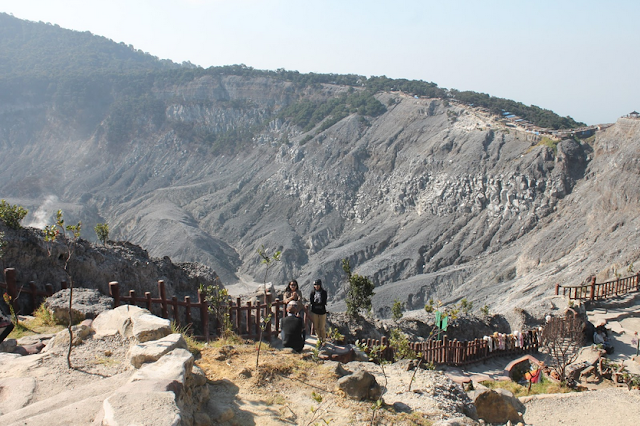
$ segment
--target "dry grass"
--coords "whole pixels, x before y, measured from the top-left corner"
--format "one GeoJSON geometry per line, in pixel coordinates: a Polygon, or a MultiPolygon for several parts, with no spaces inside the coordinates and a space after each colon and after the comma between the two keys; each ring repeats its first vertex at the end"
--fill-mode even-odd
{"type": "Polygon", "coordinates": [[[33,318],[20,322],[12,331],[7,338],[14,339],[18,339],[25,336],[40,334],[54,334],[64,329],[64,326],[56,323],[50,312],[42,305],[33,313],[33,318]]]}
{"type": "Polygon", "coordinates": [[[485,381],[480,383],[491,389],[499,388],[508,390],[517,397],[540,394],[568,393],[574,391],[570,388],[549,380],[545,380],[544,377],[540,383],[532,384],[530,391],[528,391],[527,387],[519,384],[513,381],[485,381]]]}
{"type": "Polygon", "coordinates": [[[275,423],[262,417],[264,424],[278,424],[282,422],[290,424],[315,425],[323,425],[370,424],[375,410],[375,425],[415,425],[428,426],[433,423],[422,413],[416,412],[410,414],[397,412],[390,406],[383,405],[374,409],[375,402],[369,401],[360,402],[347,399],[341,391],[337,390],[337,381],[339,377],[335,371],[335,364],[315,361],[312,354],[303,355],[273,348],[263,342],[257,371],[256,364],[257,343],[250,341],[238,344],[230,344],[229,340],[213,341],[201,351],[201,358],[195,362],[204,371],[212,386],[222,386],[230,390],[226,393],[234,393],[239,416],[242,411],[252,411],[256,417],[261,416],[270,417],[275,423]]]}
{"type": "Polygon", "coordinates": [[[216,380],[225,377],[236,379],[244,371],[243,376],[250,376],[253,386],[259,387],[269,383],[284,381],[289,381],[307,382],[310,375],[314,376],[312,382],[317,383],[319,378],[335,380],[336,376],[323,365],[304,359],[299,355],[274,349],[263,342],[257,372],[256,368],[257,344],[249,343],[230,345],[225,342],[216,342],[201,350],[201,359],[196,362],[203,370],[210,380],[216,380]]]}

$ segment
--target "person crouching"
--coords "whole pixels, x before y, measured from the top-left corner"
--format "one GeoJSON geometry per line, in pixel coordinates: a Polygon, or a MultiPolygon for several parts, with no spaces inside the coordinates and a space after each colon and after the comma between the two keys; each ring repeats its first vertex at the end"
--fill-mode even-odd
{"type": "Polygon", "coordinates": [[[294,301],[287,303],[287,316],[282,319],[281,324],[281,337],[283,342],[283,346],[286,347],[291,348],[297,352],[301,352],[305,344],[306,334],[303,319],[297,316],[298,308],[298,303],[294,301]]]}

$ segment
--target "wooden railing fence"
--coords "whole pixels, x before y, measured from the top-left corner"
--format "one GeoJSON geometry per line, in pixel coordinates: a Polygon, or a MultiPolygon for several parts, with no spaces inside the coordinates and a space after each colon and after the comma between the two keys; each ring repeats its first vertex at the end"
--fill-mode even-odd
{"type": "MultiPolygon", "coordinates": [[[[449,340],[446,335],[440,340],[433,340],[410,343],[411,349],[420,354],[424,362],[439,365],[445,364],[455,366],[462,366],[486,360],[495,357],[516,355],[537,352],[539,347],[539,332],[536,328],[524,333],[522,345],[516,344],[513,335],[506,335],[511,341],[505,345],[504,349],[489,347],[490,343],[486,340],[477,338],[471,341],[465,341],[449,340]]],[[[362,342],[366,348],[381,347],[380,357],[387,361],[394,361],[394,348],[390,346],[387,338],[383,336],[380,340],[367,339],[362,342]]]]}
{"type": "MultiPolygon", "coordinates": [[[[134,290],[130,290],[127,295],[121,295],[119,282],[109,282],[109,292],[113,299],[116,307],[122,304],[140,305],[151,311],[159,312],[162,317],[174,320],[178,325],[193,326],[195,321],[201,323],[194,337],[209,341],[211,337],[209,307],[204,294],[198,291],[197,302],[192,302],[190,296],[185,296],[183,301],[179,301],[175,295],[167,299],[164,281],[160,280],[158,284],[158,297],[152,297],[151,292],[145,292],[144,296],[138,296],[134,290]]],[[[442,339],[411,343],[411,348],[422,355],[422,359],[426,362],[460,366],[485,360],[492,357],[536,352],[538,348],[538,330],[530,330],[523,345],[513,345],[506,349],[497,349],[489,350],[489,343],[483,339],[468,341],[448,340],[446,335],[442,339]]],[[[272,294],[268,293],[263,296],[262,300],[254,303],[248,301],[243,304],[240,298],[228,302],[228,312],[233,332],[244,338],[257,339],[260,334],[260,327],[264,319],[270,315],[262,336],[268,340],[280,333],[280,319],[286,315],[285,304],[277,298],[271,302],[272,294]]],[[[572,300],[598,300],[640,291],[640,273],[629,277],[598,283],[593,278],[590,283],[578,286],[564,286],[556,285],[556,295],[562,294],[572,300]]],[[[16,270],[7,267],[4,271],[5,282],[0,282],[0,289],[4,289],[11,297],[15,306],[19,295],[28,295],[32,311],[36,309],[40,299],[53,295],[53,286],[47,283],[42,291],[33,281],[19,288],[16,282],[16,270]]],[[[387,360],[393,360],[393,349],[384,336],[380,341],[368,339],[365,343],[369,347],[382,346],[382,357],[387,360]]],[[[311,330],[307,305],[302,307],[307,331],[311,330]]],[[[66,282],[61,281],[60,288],[67,288],[66,282]]],[[[214,327],[219,328],[221,324],[215,323],[214,327]]]]}
{"type": "Polygon", "coordinates": [[[638,274],[601,283],[596,283],[596,279],[594,276],[589,283],[576,286],[564,286],[556,283],[555,294],[566,296],[571,300],[590,300],[588,301],[599,300],[624,295],[632,292],[636,292],[640,291],[640,272],[638,274]]]}
{"type": "MultiPolygon", "coordinates": [[[[18,304],[18,297],[24,294],[24,295],[28,296],[29,305],[28,313],[35,311],[44,298],[52,296],[54,292],[53,285],[49,283],[43,285],[44,289],[40,289],[38,285],[35,282],[31,281],[25,286],[18,286],[16,279],[16,272],[14,268],[6,268],[4,271],[4,282],[0,282],[0,293],[7,293],[11,298],[13,307],[18,313],[23,314],[28,312],[20,312],[18,304]]],[[[67,285],[66,281],[62,281],[60,284],[60,289],[66,289],[67,285]]]]}
{"type": "MultiPolygon", "coordinates": [[[[271,314],[270,320],[266,325],[263,335],[269,340],[273,335],[278,336],[280,332],[280,321],[286,314],[286,304],[277,298],[271,303],[271,293],[267,293],[263,296],[263,300],[254,304],[248,300],[243,307],[240,297],[235,302],[229,301],[228,310],[232,326],[235,333],[245,338],[252,339],[258,339],[260,334],[260,326],[264,318],[271,314]]],[[[310,318],[308,312],[308,307],[303,305],[302,310],[306,330],[310,330],[310,318]]]]}
{"type": "Polygon", "coordinates": [[[129,290],[128,295],[121,295],[119,282],[115,281],[109,282],[109,294],[114,300],[114,307],[118,307],[122,304],[134,305],[143,307],[152,312],[154,309],[153,305],[157,305],[161,316],[166,319],[171,319],[179,326],[194,327],[194,320],[192,310],[194,309],[198,312],[198,316],[200,320],[201,328],[198,330],[201,334],[194,333],[194,337],[208,341],[210,337],[208,304],[203,293],[198,291],[197,295],[198,301],[193,303],[190,296],[184,296],[184,301],[179,301],[175,295],[167,299],[165,284],[164,280],[158,280],[158,291],[159,297],[152,297],[151,292],[145,292],[143,296],[137,296],[135,290],[129,290]],[[180,308],[184,308],[182,316],[180,313],[180,308]]]}
{"type": "MultiPolygon", "coordinates": [[[[109,282],[109,292],[114,301],[114,308],[122,304],[139,305],[151,311],[154,304],[159,307],[160,316],[167,319],[172,319],[179,326],[194,326],[194,320],[193,309],[197,311],[201,326],[196,332],[194,337],[208,341],[211,336],[210,327],[209,306],[203,293],[198,290],[198,302],[192,302],[190,296],[185,296],[183,301],[179,301],[176,296],[167,299],[164,281],[160,280],[158,284],[159,297],[152,297],[151,292],[145,292],[144,296],[137,296],[135,290],[130,290],[128,296],[121,295],[119,282],[109,282]]],[[[286,313],[284,303],[277,298],[271,303],[271,293],[266,293],[261,302],[253,303],[249,300],[243,305],[239,297],[235,302],[229,300],[227,309],[233,332],[244,338],[251,339],[259,339],[262,321],[271,313],[270,319],[265,328],[263,335],[269,341],[273,335],[278,335],[280,331],[280,320],[286,313]]],[[[309,327],[309,318],[306,307],[304,307],[305,326],[309,327]]],[[[219,332],[222,324],[216,322],[214,326],[219,332]]]]}

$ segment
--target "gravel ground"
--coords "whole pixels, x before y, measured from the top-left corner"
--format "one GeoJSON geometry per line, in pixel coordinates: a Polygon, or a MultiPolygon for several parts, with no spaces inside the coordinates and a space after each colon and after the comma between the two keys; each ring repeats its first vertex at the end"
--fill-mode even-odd
{"type": "Polygon", "coordinates": [[[535,397],[525,403],[526,411],[523,416],[527,425],[536,426],[554,426],[558,425],[579,426],[597,425],[620,426],[637,426],[640,422],[640,390],[629,391],[624,388],[610,388],[593,391],[555,395],[546,395],[535,397]]]}

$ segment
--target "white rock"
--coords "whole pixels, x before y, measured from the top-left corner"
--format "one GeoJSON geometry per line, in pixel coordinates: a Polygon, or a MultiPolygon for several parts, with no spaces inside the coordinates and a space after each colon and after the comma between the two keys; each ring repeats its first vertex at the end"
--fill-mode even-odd
{"type": "Polygon", "coordinates": [[[174,333],[162,338],[158,340],[150,341],[134,345],[130,348],[127,356],[134,367],[139,368],[145,363],[154,362],[161,358],[161,357],[177,348],[187,349],[187,344],[182,335],[178,333],[174,333]]]}

